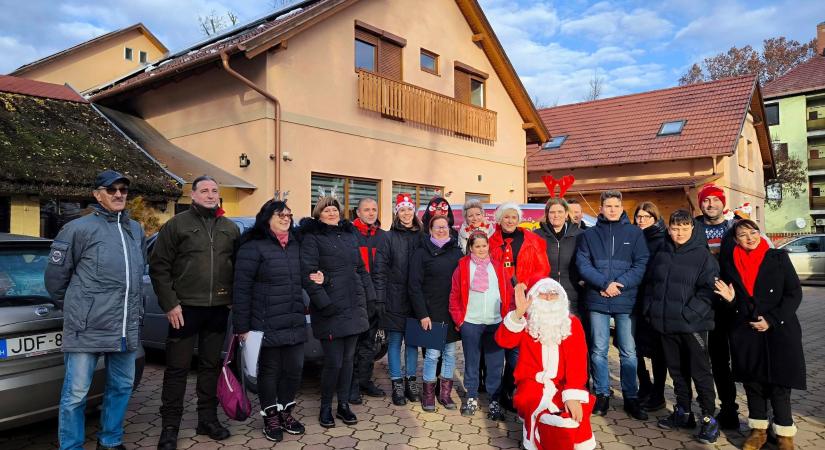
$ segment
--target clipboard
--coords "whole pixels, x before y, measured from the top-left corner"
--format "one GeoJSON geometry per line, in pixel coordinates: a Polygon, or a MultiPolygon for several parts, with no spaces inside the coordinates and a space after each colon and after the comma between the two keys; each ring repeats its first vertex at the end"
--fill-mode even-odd
{"type": "Polygon", "coordinates": [[[448,328],[447,324],[437,322],[433,321],[431,330],[424,330],[421,326],[419,320],[412,318],[407,318],[405,329],[405,343],[410,346],[436,349],[440,350],[444,348],[446,341],[448,328]]]}

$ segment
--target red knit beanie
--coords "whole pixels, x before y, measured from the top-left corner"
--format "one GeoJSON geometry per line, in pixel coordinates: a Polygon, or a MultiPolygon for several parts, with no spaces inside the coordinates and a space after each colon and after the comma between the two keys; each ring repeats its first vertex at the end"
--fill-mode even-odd
{"type": "Polygon", "coordinates": [[[720,199],[724,206],[726,203],[726,198],[723,189],[713,183],[709,183],[704,185],[698,194],[698,200],[700,205],[706,197],[710,196],[714,196],[720,199]]]}

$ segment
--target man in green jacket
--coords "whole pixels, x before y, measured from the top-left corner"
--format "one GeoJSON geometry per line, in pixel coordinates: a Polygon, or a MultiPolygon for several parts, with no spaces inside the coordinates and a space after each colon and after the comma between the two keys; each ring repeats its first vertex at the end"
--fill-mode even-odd
{"type": "Polygon", "coordinates": [[[150,276],[161,307],[166,313],[170,325],[166,345],[166,367],[164,375],[160,412],[162,420],[162,430],[158,444],[158,450],[175,450],[182,415],[187,376],[195,344],[198,344],[197,403],[198,416],[197,435],[207,435],[214,440],[223,440],[230,436],[229,430],[220,424],[217,417],[217,382],[221,367],[220,355],[225,336],[231,298],[234,269],[233,261],[239,230],[233,222],[222,216],[218,183],[210,176],[200,176],[193,181],[191,194],[192,202],[189,210],[170,219],[160,230],[150,261],[150,276]]]}

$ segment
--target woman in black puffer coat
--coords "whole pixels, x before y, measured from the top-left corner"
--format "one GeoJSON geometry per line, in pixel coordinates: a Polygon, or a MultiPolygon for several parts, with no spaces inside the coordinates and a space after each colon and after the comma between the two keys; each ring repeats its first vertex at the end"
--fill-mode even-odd
{"type": "Polygon", "coordinates": [[[438,401],[448,409],[455,409],[456,405],[451,398],[455,362],[456,342],[461,339],[449,311],[452,276],[463,254],[456,237],[451,236],[447,217],[439,216],[430,220],[430,235],[415,252],[410,263],[409,293],[415,317],[419,320],[422,327],[427,330],[432,329],[433,322],[447,325],[447,339],[443,348],[427,348],[422,372],[423,380],[422,408],[426,411],[435,411],[436,372],[439,358],[443,355],[443,363],[441,367],[438,401]]]}
{"type": "Polygon", "coordinates": [[[348,401],[353,370],[353,361],[358,335],[368,329],[367,302],[372,301],[375,295],[371,280],[360,255],[356,229],[349,221],[340,219],[340,203],[333,197],[322,197],[313,210],[313,217],[302,220],[300,230],[302,234],[301,257],[301,268],[303,285],[310,297],[310,310],[313,333],[321,342],[324,353],[324,360],[321,378],[321,409],[319,419],[321,425],[328,428],[336,426],[331,411],[332,396],[337,392],[338,404],[336,416],[346,424],[356,424],[357,419],[350,409],[348,401]],[[324,276],[323,285],[317,285],[308,277],[319,270],[324,276]]]}
{"type": "Polygon", "coordinates": [[[415,214],[415,207],[410,195],[401,193],[397,197],[393,222],[376,254],[373,278],[378,299],[377,309],[381,312],[380,327],[387,332],[388,344],[388,367],[392,385],[392,400],[395,405],[404,405],[407,401],[418,402],[420,398],[416,379],[418,348],[405,345],[405,363],[404,374],[407,376],[402,378],[401,355],[401,346],[405,331],[407,318],[414,317],[408,293],[409,264],[414,252],[422,243],[421,223],[415,214]]]}
{"type": "MultiPolygon", "coordinates": [[[[259,357],[257,378],[266,438],[276,442],[282,440],[284,430],[292,434],[303,434],[304,426],[290,415],[295,405],[295,396],[300,385],[304,358],[304,344],[306,340],[306,328],[305,309],[302,290],[300,259],[300,245],[292,231],[292,213],[284,201],[271,200],[264,204],[257,216],[254,227],[242,236],[235,264],[232,319],[234,331],[244,341],[251,330],[263,332],[263,339],[259,357]]],[[[314,278],[319,282],[323,282],[323,277],[316,274],[314,278]]]]}
{"type": "Polygon", "coordinates": [[[651,202],[643,202],[638,205],[634,214],[634,223],[641,228],[644,234],[650,255],[646,280],[640,285],[635,308],[636,320],[636,325],[634,337],[636,345],[637,363],[637,374],[639,382],[639,392],[638,397],[643,409],[650,411],[662,409],[666,406],[664,395],[665,384],[667,376],[667,369],[662,350],[661,340],[657,332],[652,328],[647,320],[641,313],[645,297],[645,291],[649,286],[648,277],[653,266],[652,261],[665,242],[667,234],[666,227],[657,207],[651,202]],[[651,361],[652,379],[645,362],[645,357],[649,357],[651,361]]]}

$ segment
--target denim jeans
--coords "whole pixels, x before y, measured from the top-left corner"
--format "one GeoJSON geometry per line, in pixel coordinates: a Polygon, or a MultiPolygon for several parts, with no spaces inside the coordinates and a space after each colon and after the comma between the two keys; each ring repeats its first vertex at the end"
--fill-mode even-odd
{"type": "Polygon", "coordinates": [[[434,382],[436,378],[436,372],[439,356],[440,358],[443,352],[443,357],[440,376],[444,379],[452,380],[456,361],[455,356],[456,346],[455,342],[445,343],[443,351],[436,349],[427,348],[423,364],[422,377],[425,382],[434,382]]]}
{"type": "Polygon", "coordinates": [[[608,363],[608,353],[610,342],[610,318],[614,318],[615,328],[615,333],[618,344],[620,359],[620,376],[622,393],[625,399],[636,399],[638,394],[637,359],[633,334],[634,318],[629,314],[609,314],[592,311],[589,313],[592,339],[591,356],[591,365],[595,395],[607,396],[610,392],[610,383],[608,363]]]}
{"type": "MultiPolygon", "coordinates": [[[[65,373],[60,401],[58,434],[60,450],[82,449],[85,441],[85,412],[87,396],[98,360],[102,353],[68,352],[64,354],[65,373]]],[[[101,430],[98,436],[99,443],[107,447],[113,447],[122,444],[124,417],[132,391],[134,381],[136,352],[108,352],[102,354],[105,359],[106,371],[106,381],[101,416],[101,430]]]]}
{"type": "Polygon", "coordinates": [[[483,325],[464,322],[460,328],[465,362],[464,383],[468,398],[478,398],[479,374],[479,363],[481,352],[484,351],[486,366],[486,377],[485,381],[487,392],[491,394],[491,400],[497,400],[495,396],[501,383],[505,352],[494,340],[494,336],[499,324],[483,325]]]}
{"type": "Polygon", "coordinates": [[[412,347],[405,345],[405,362],[404,373],[402,376],[401,357],[401,346],[404,339],[404,332],[388,331],[388,349],[387,353],[389,373],[391,380],[397,380],[403,377],[416,377],[418,353],[418,347],[412,347]]]}

